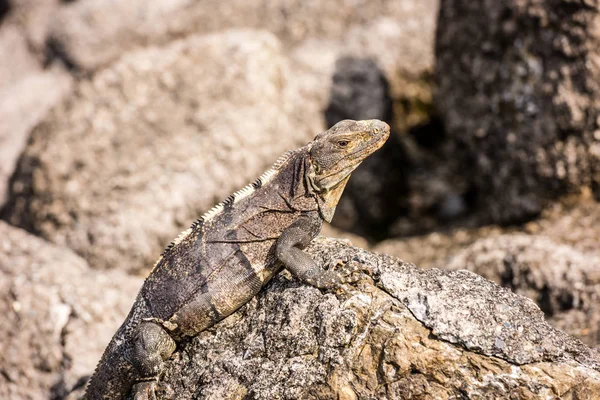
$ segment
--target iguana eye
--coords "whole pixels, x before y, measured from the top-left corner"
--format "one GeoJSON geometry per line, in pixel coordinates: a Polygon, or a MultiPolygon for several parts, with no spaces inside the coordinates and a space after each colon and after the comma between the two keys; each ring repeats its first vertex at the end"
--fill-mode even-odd
{"type": "Polygon", "coordinates": [[[342,148],[346,147],[348,145],[349,141],[347,140],[341,140],[337,142],[337,145],[342,148]]]}
{"type": "Polygon", "coordinates": [[[374,127],[373,132],[377,134],[378,132],[379,134],[380,130],[379,128],[375,128],[374,127]]]}
{"type": "Polygon", "coordinates": [[[321,172],[321,168],[320,165],[315,163],[313,167],[316,174],[319,174],[321,172]]]}

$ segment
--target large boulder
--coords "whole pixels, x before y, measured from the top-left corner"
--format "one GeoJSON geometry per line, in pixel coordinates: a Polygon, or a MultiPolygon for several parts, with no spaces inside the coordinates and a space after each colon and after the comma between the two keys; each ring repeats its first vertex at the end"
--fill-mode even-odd
{"type": "Polygon", "coordinates": [[[455,256],[447,265],[448,270],[467,269],[533,300],[538,304],[552,325],[573,335],[590,345],[600,346],[600,257],[583,253],[567,245],[559,244],[546,237],[521,234],[508,234],[492,238],[486,238],[479,240],[455,256]]]}
{"type": "Polygon", "coordinates": [[[39,54],[32,50],[35,46],[28,36],[28,32],[19,22],[25,23],[25,16],[31,15],[20,8],[17,3],[12,9],[6,21],[0,25],[0,60],[11,60],[0,64],[0,208],[6,200],[9,179],[15,168],[17,160],[23,149],[32,128],[46,116],[50,108],[67,95],[71,87],[72,80],[70,76],[57,65],[50,65],[45,69],[39,54]]]}
{"type": "Polygon", "coordinates": [[[0,221],[0,311],[2,318],[0,331],[0,399],[60,399],[75,387],[82,385],[93,370],[97,361],[112,335],[125,317],[141,284],[141,279],[128,276],[121,271],[99,272],[91,270],[84,260],[65,248],[56,246],[0,221]]]}
{"type": "Polygon", "coordinates": [[[503,223],[522,222],[538,214],[551,200],[568,192],[577,191],[584,187],[600,188],[600,122],[597,117],[600,110],[600,65],[597,61],[600,42],[600,34],[596,27],[600,21],[598,3],[588,1],[546,0],[532,2],[524,0],[497,1],[443,0],[441,4],[436,46],[436,77],[438,89],[435,99],[436,106],[443,118],[448,134],[457,144],[456,156],[462,161],[472,187],[472,194],[486,219],[503,223]]]}
{"type": "MultiPolygon", "coordinates": [[[[292,59],[291,66],[299,84],[297,91],[302,98],[311,100],[302,103],[302,109],[319,118],[331,100],[330,91],[332,76],[337,73],[338,62],[348,56],[361,57],[379,65],[389,84],[394,113],[385,117],[397,133],[387,146],[387,154],[378,156],[383,162],[371,161],[362,168],[365,180],[357,176],[355,186],[362,185],[363,193],[349,188],[346,198],[355,200],[340,205],[340,212],[336,222],[340,227],[377,238],[386,235],[388,226],[399,216],[406,213],[407,203],[406,177],[409,167],[398,137],[413,127],[428,121],[431,113],[431,77],[433,72],[435,24],[439,0],[427,0],[418,2],[372,1],[361,4],[346,0],[327,1],[282,1],[265,0],[250,2],[244,0],[191,2],[187,0],[177,0],[168,2],[140,0],[106,2],[95,0],[80,0],[62,5],[53,18],[48,44],[50,53],[61,58],[68,67],[88,73],[106,67],[124,53],[143,46],[164,44],[187,35],[212,32],[230,28],[260,28],[275,34],[284,44],[287,55],[292,59]],[[377,185],[369,176],[379,176],[390,164],[397,173],[386,176],[400,176],[377,185]],[[366,201],[370,210],[359,215],[366,201]]],[[[419,203],[418,208],[430,208],[440,202],[438,196],[415,195],[420,199],[427,199],[426,205],[419,203]]],[[[347,118],[360,119],[363,112],[352,112],[347,118]]],[[[444,196],[449,185],[443,185],[444,196]]],[[[420,164],[432,165],[428,160],[420,164]]],[[[414,192],[423,192],[419,186],[414,192]]],[[[424,181],[431,182],[430,175],[424,181]]]]}
{"type": "MultiPolygon", "coordinates": [[[[418,2],[397,2],[384,13],[367,22],[350,27],[341,39],[308,37],[293,48],[290,54],[296,68],[304,77],[306,91],[311,92],[324,112],[327,126],[331,126],[341,119],[355,119],[378,118],[392,125],[392,134],[385,146],[356,170],[339,205],[334,222],[337,227],[377,240],[390,234],[389,229],[398,218],[414,214],[411,227],[401,233],[418,231],[424,225],[422,216],[444,201],[457,185],[447,184],[447,172],[433,174],[435,161],[441,157],[421,145],[427,133],[423,126],[432,127],[437,136],[441,130],[431,124],[432,104],[431,77],[433,73],[435,20],[438,4],[437,0],[418,2]],[[442,188],[432,196],[432,187],[442,188]],[[428,172],[423,180],[422,171],[428,172]]],[[[437,137],[433,141],[437,146],[442,140],[437,137]]]]}
{"type": "Polygon", "coordinates": [[[343,399],[376,398],[382,399],[467,397],[472,398],[559,398],[566,393],[575,398],[589,398],[600,391],[600,355],[577,340],[549,326],[543,319],[543,313],[531,301],[467,271],[452,272],[436,270],[423,270],[384,255],[379,255],[349,246],[343,241],[317,239],[308,250],[321,266],[332,268],[342,262],[371,269],[373,279],[367,278],[354,287],[335,293],[322,292],[281,275],[245,307],[228,318],[184,344],[169,362],[159,384],[161,399],[240,399],[249,397],[259,399],[343,399]]]}
{"type": "Polygon", "coordinates": [[[47,37],[51,22],[54,18],[55,13],[64,1],[58,0],[9,0],[10,6],[10,12],[7,18],[10,22],[18,25],[24,37],[27,41],[30,49],[34,51],[41,62],[45,57],[47,37]]]}
{"type": "Polygon", "coordinates": [[[540,218],[527,224],[525,227],[528,233],[544,235],[559,243],[567,244],[572,247],[584,253],[592,255],[600,258],[600,203],[589,198],[582,198],[578,197],[565,202],[554,204],[543,212],[540,218]]]}
{"type": "Polygon", "coordinates": [[[10,200],[2,216],[12,223],[37,233],[51,241],[71,248],[88,260],[93,268],[119,268],[131,271],[151,267],[163,247],[204,211],[236,190],[251,182],[280,155],[309,141],[320,129],[320,119],[307,117],[299,106],[307,100],[299,96],[276,38],[265,31],[229,31],[205,36],[191,36],[163,47],[153,47],[129,53],[110,67],[79,83],[73,96],[53,110],[49,118],[36,128],[19,164],[11,189],[10,200]]]}
{"type": "MultiPolygon", "coordinates": [[[[403,209],[406,199],[399,194],[407,192],[405,153],[397,133],[392,131],[390,137],[381,149],[364,161],[353,173],[338,204],[332,224],[338,227],[368,237],[385,236],[389,226],[403,209]]],[[[376,119],[392,122],[392,102],[387,78],[375,62],[368,58],[342,57],[337,62],[328,106],[325,111],[326,123],[329,127],[344,119],[376,119]]]]}
{"type": "Polygon", "coordinates": [[[431,268],[439,268],[444,269],[454,256],[468,246],[482,238],[494,237],[500,235],[506,231],[496,226],[487,226],[479,228],[461,228],[453,230],[434,232],[427,234],[403,238],[391,238],[378,243],[371,248],[376,252],[387,254],[417,265],[422,268],[426,269],[431,268]]]}
{"type": "Polygon", "coordinates": [[[518,230],[513,227],[488,226],[475,229],[459,229],[403,239],[389,239],[373,247],[374,251],[391,255],[416,264],[421,268],[468,269],[533,300],[541,307],[552,325],[577,337],[589,345],[600,346],[600,310],[597,306],[600,296],[600,246],[598,242],[600,235],[600,205],[591,199],[578,196],[569,200],[554,204],[543,212],[540,218],[527,224],[518,230]]]}
{"type": "MultiPolygon", "coordinates": [[[[490,225],[477,228],[461,228],[440,230],[429,234],[404,238],[390,238],[372,247],[374,251],[391,255],[415,264],[422,268],[445,268],[449,263],[451,259],[467,247],[480,240],[518,232],[545,237],[560,245],[566,245],[591,258],[600,257],[600,203],[591,199],[589,193],[585,196],[576,196],[556,203],[547,208],[539,218],[519,227],[505,227],[490,225]]],[[[330,236],[341,237],[341,233],[327,232],[330,236]]]]}
{"type": "MultiPolygon", "coordinates": [[[[435,12],[435,0],[430,0],[416,4],[383,0],[368,1],[361,4],[347,0],[323,2],[318,0],[294,0],[285,2],[269,0],[253,1],[237,0],[225,2],[218,0],[197,2],[186,0],[174,0],[167,2],[156,0],[111,1],[109,7],[104,0],[81,0],[62,6],[51,26],[51,39],[64,50],[64,55],[79,69],[94,70],[113,61],[124,52],[138,46],[163,43],[191,33],[203,33],[235,27],[267,29],[272,32],[288,45],[293,45],[310,38],[318,38],[322,40],[339,40],[358,26],[379,25],[380,37],[391,31],[423,29],[419,21],[410,21],[404,24],[405,28],[394,26],[394,22],[401,23],[407,12],[429,6],[429,12],[433,23],[435,12]],[[388,24],[378,23],[387,17],[388,24]]],[[[402,50],[411,49],[411,44],[400,43],[402,50]]],[[[355,40],[361,36],[354,31],[355,40]]]]}

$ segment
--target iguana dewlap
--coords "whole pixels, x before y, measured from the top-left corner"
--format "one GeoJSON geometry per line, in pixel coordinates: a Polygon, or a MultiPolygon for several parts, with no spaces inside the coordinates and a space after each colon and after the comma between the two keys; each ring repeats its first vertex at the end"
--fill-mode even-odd
{"type": "Polygon", "coordinates": [[[323,269],[303,250],[320,231],[323,221],[331,221],[335,208],[352,171],[368,156],[381,147],[389,137],[390,127],[379,120],[353,121],[344,119],[305,146],[286,153],[267,171],[252,184],[235,193],[196,221],[167,248],[144,283],[126,320],[113,337],[87,387],[85,399],[123,399],[132,389],[135,400],[155,399],[155,386],[164,363],[176,349],[176,343],[185,337],[191,337],[212,326],[244,305],[261,289],[283,265],[301,281],[320,288],[331,288],[348,281],[351,271],[343,273],[323,269]]]}

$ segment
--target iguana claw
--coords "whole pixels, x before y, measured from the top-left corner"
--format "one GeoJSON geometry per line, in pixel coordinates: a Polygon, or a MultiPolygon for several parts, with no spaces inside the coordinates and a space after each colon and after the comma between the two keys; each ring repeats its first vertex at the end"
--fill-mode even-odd
{"type": "Polygon", "coordinates": [[[156,400],[156,396],[155,392],[156,388],[156,381],[145,381],[136,383],[133,388],[134,396],[134,400],[156,400]]]}
{"type": "Polygon", "coordinates": [[[343,281],[343,283],[354,283],[361,280],[365,276],[363,275],[371,276],[373,271],[370,267],[363,263],[345,263],[339,260],[335,267],[343,281]]]}

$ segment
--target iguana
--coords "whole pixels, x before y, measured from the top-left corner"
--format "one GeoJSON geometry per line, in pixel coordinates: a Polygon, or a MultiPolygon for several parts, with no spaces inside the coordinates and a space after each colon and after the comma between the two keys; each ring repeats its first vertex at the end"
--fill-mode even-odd
{"type": "Polygon", "coordinates": [[[298,149],[287,152],[268,170],[254,182],[227,198],[196,221],[166,248],[142,286],[129,314],[108,345],[87,387],[84,399],[123,399],[131,390],[135,400],[151,400],[156,398],[155,387],[164,363],[176,349],[177,343],[212,326],[244,305],[284,266],[301,281],[319,288],[332,288],[352,280],[356,275],[349,267],[344,271],[323,270],[303,249],[319,234],[323,221],[331,221],[338,201],[353,170],[367,157],[382,146],[389,136],[390,127],[379,120],[356,121],[344,120],[315,137],[313,141],[298,149]]]}

